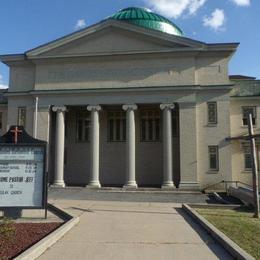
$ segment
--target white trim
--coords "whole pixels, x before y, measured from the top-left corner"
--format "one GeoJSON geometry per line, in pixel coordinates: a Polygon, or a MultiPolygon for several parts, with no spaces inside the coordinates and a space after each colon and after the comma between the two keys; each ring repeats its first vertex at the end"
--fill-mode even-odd
{"type": "Polygon", "coordinates": [[[168,85],[170,86],[153,86],[131,87],[121,87],[115,88],[111,87],[103,88],[76,89],[60,89],[38,90],[34,90],[19,92],[8,92],[3,95],[7,97],[12,96],[18,96],[37,95],[46,95],[65,94],[69,95],[74,94],[103,93],[112,92],[110,93],[119,92],[144,92],[151,91],[158,92],[162,93],[162,91],[193,91],[193,92],[197,91],[201,91],[210,90],[208,91],[217,90],[221,91],[225,90],[230,91],[228,90],[232,89],[232,85],[209,85],[205,86],[197,85],[188,85],[176,86],[172,85],[172,86],[168,85]]]}

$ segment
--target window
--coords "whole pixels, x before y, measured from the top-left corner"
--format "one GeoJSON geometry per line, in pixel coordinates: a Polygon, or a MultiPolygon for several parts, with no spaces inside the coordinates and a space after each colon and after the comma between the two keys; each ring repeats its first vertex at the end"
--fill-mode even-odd
{"type": "Polygon", "coordinates": [[[65,147],[64,150],[64,166],[68,165],[67,164],[67,147],[65,147]]]}
{"type": "Polygon", "coordinates": [[[173,137],[177,137],[179,134],[179,120],[178,113],[177,109],[174,109],[172,112],[172,135],[173,137]]]}
{"type": "Polygon", "coordinates": [[[26,107],[19,107],[18,110],[18,125],[21,126],[25,127],[26,125],[26,107]]]}
{"type": "Polygon", "coordinates": [[[121,111],[120,110],[116,111],[109,111],[108,114],[108,141],[113,142],[122,142],[126,141],[126,115],[125,111],[121,111]]]}
{"type": "Polygon", "coordinates": [[[141,141],[144,142],[155,142],[160,141],[160,111],[156,110],[145,110],[141,111],[141,141]]]}
{"type": "Polygon", "coordinates": [[[208,109],[208,124],[217,124],[217,103],[215,102],[209,102],[207,103],[208,109]]]}
{"type": "Polygon", "coordinates": [[[68,138],[68,133],[69,121],[68,116],[65,116],[65,138],[68,138]]]}
{"type": "Polygon", "coordinates": [[[3,114],[4,113],[0,112],[0,130],[2,130],[3,124],[2,122],[3,118],[3,114]]]}
{"type": "MultiPolygon", "coordinates": [[[[251,147],[249,143],[245,143],[243,146],[244,158],[244,170],[247,171],[251,171],[252,169],[252,160],[251,151],[251,147]]],[[[258,172],[260,172],[259,166],[260,164],[260,155],[259,150],[260,152],[260,148],[259,143],[256,147],[256,156],[258,168],[258,172]]]]}
{"type": "Polygon", "coordinates": [[[252,164],[251,151],[250,147],[244,147],[244,166],[245,170],[251,170],[252,168],[252,164]]]}
{"type": "Polygon", "coordinates": [[[209,170],[218,170],[219,168],[219,159],[218,150],[218,146],[210,146],[208,147],[209,157],[209,170]]]}
{"type": "Polygon", "coordinates": [[[91,120],[90,117],[90,113],[87,111],[81,111],[77,112],[76,120],[77,134],[76,138],[78,142],[85,142],[89,141],[90,129],[90,124],[91,120]]]}
{"type": "Polygon", "coordinates": [[[247,107],[242,107],[243,121],[243,125],[247,125],[248,124],[247,122],[247,118],[248,114],[252,114],[252,122],[254,126],[256,122],[256,107],[252,106],[245,106],[247,107]]]}

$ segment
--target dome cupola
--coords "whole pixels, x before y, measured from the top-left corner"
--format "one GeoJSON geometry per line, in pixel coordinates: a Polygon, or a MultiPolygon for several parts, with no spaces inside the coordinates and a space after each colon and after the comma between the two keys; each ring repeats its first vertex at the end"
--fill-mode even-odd
{"type": "Polygon", "coordinates": [[[145,8],[130,7],[121,10],[108,18],[112,19],[119,20],[134,24],[143,27],[155,30],[174,35],[179,36],[183,36],[183,33],[181,29],[168,19],[145,8]]]}

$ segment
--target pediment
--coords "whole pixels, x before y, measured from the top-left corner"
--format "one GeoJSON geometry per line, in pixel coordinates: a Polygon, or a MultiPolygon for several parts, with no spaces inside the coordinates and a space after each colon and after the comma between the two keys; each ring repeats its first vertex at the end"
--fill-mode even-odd
{"type": "Polygon", "coordinates": [[[111,53],[134,52],[165,49],[185,47],[177,43],[160,42],[145,36],[115,28],[108,28],[83,37],[67,44],[63,45],[48,52],[44,53],[44,55],[75,55],[88,54],[111,53]]]}
{"type": "Polygon", "coordinates": [[[201,48],[205,46],[203,43],[198,42],[177,36],[167,35],[133,25],[128,24],[124,22],[112,21],[107,21],[95,26],[87,28],[83,30],[67,36],[37,48],[26,53],[28,57],[58,57],[102,54],[125,53],[139,52],[140,53],[150,51],[160,51],[174,49],[201,48]]]}

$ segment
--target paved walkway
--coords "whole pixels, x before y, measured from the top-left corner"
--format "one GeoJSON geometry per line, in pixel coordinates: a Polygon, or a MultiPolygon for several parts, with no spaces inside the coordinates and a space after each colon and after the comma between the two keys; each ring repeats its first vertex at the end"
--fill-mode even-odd
{"type": "Polygon", "coordinates": [[[122,202],[114,201],[105,201],[67,200],[55,199],[53,203],[80,217],[80,223],[69,232],[58,242],[44,253],[39,259],[41,260],[48,259],[86,259],[95,260],[99,259],[114,260],[139,260],[187,259],[197,259],[204,260],[217,259],[232,259],[223,248],[210,238],[208,234],[189,218],[180,208],[180,204],[166,203],[122,202]]]}

